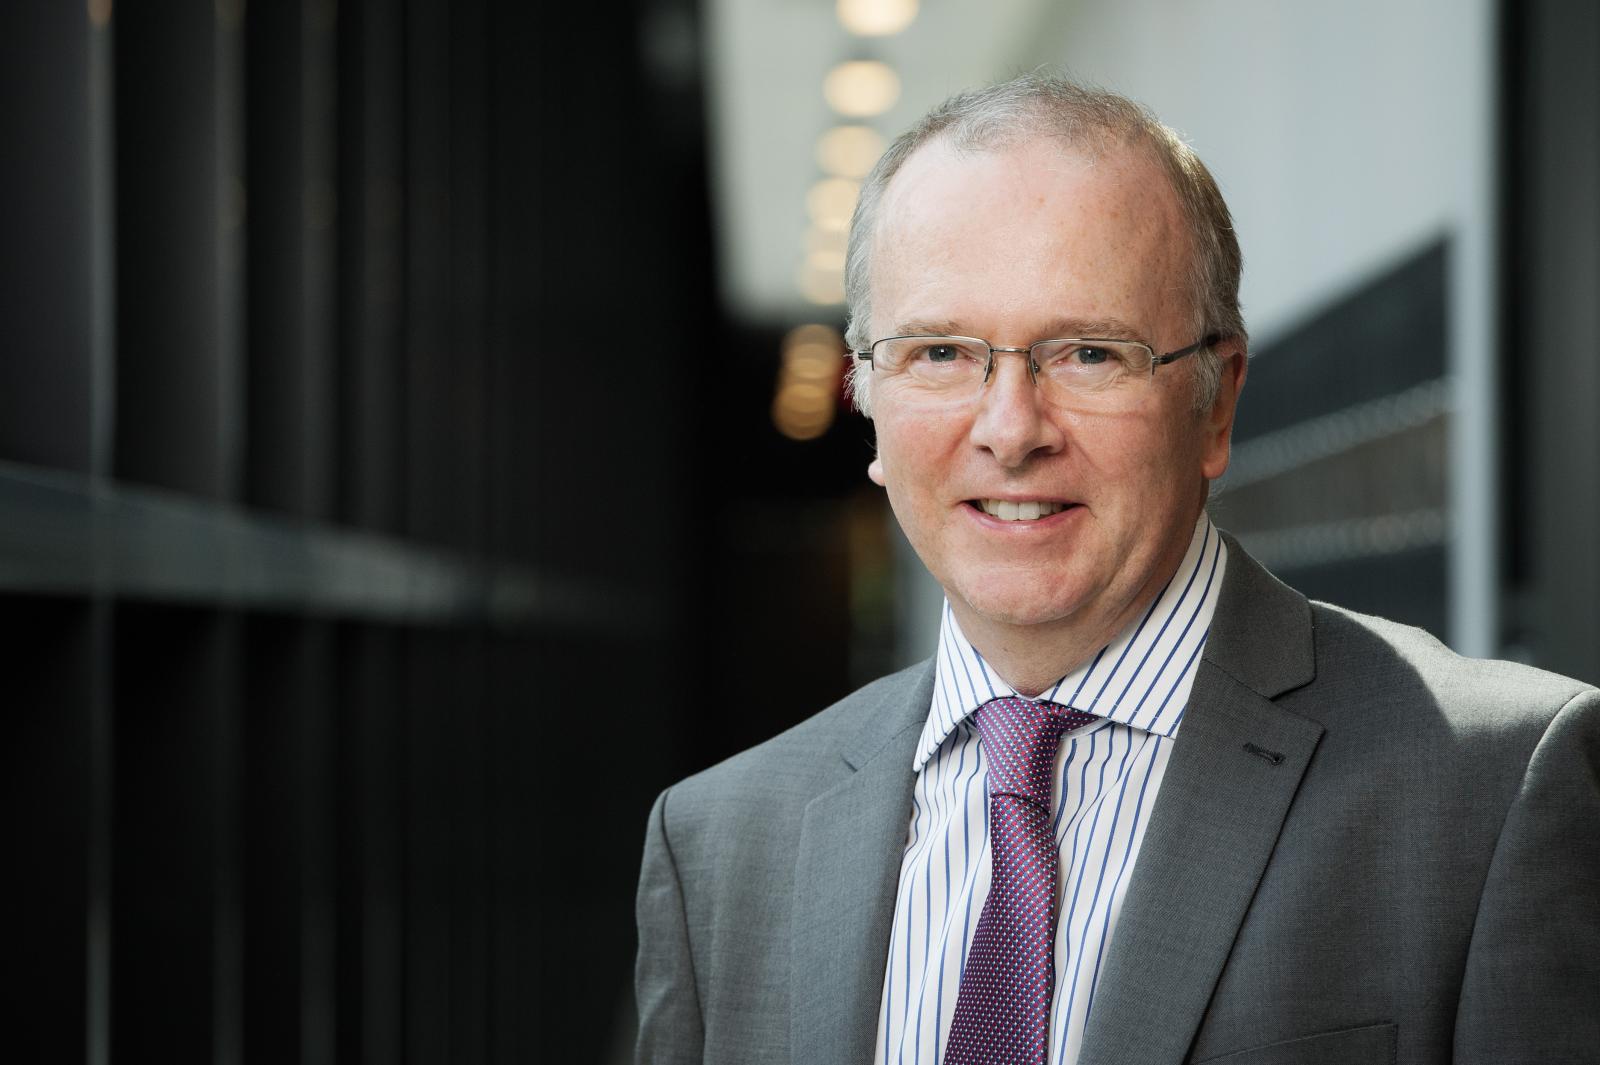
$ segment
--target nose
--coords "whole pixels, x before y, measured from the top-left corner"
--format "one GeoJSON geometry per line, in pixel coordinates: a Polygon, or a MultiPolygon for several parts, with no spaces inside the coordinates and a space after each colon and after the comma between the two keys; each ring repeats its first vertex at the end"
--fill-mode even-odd
{"type": "Polygon", "coordinates": [[[1053,419],[1033,378],[1029,352],[1025,349],[996,348],[987,379],[979,396],[970,435],[972,444],[990,452],[1003,468],[1019,469],[1033,456],[1058,452],[1064,444],[1064,435],[1053,419]],[[1002,357],[1011,354],[1019,355],[1014,359],[1002,357]]]}

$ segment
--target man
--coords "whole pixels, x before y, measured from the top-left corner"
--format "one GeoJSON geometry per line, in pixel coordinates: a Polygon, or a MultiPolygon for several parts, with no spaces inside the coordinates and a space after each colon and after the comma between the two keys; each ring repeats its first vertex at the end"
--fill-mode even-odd
{"type": "Polygon", "coordinates": [[[651,812],[639,898],[640,1062],[1268,1063],[1596,1061],[1600,1050],[1600,692],[1516,665],[1461,660],[1424,633],[1308,601],[1267,574],[1205,516],[1208,485],[1227,469],[1232,418],[1246,375],[1246,336],[1237,303],[1240,258],[1226,207],[1204,165],[1168,130],[1127,100],[1037,75],[951,100],[894,143],[864,186],[852,231],[848,273],[858,401],[875,421],[879,452],[869,471],[947,599],[934,660],[874,683],[777,738],[667,790],[651,812]]]}

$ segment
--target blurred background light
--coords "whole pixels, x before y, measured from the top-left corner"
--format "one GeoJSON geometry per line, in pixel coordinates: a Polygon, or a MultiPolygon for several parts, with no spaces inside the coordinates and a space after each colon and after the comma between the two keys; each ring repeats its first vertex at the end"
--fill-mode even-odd
{"type": "Polygon", "coordinates": [[[900,95],[900,78],[888,64],[875,60],[850,60],[837,65],[828,72],[824,81],[824,96],[828,103],[836,112],[849,117],[863,118],[879,115],[893,107],[900,95]]]}
{"type": "Polygon", "coordinates": [[[813,225],[806,231],[805,242],[807,252],[831,251],[842,255],[846,252],[848,233],[845,228],[813,225]]]}
{"type": "Polygon", "coordinates": [[[823,345],[831,345],[842,346],[842,341],[836,329],[827,325],[815,323],[798,325],[787,333],[783,342],[784,350],[788,350],[804,346],[823,345]]]}
{"type": "Polygon", "coordinates": [[[837,330],[827,325],[812,323],[799,326],[789,332],[783,340],[777,386],[772,406],[773,423],[781,434],[795,440],[810,440],[822,435],[832,425],[838,404],[845,352],[843,338],[837,330]]]}
{"type": "Polygon", "coordinates": [[[841,25],[851,33],[861,36],[885,36],[898,33],[907,28],[915,18],[918,11],[918,0],[838,0],[837,13],[841,25]]]}
{"type": "Polygon", "coordinates": [[[842,275],[845,264],[845,256],[843,252],[829,249],[820,249],[809,252],[807,256],[807,263],[818,270],[825,270],[838,272],[842,275]]]}
{"type": "Polygon", "coordinates": [[[830,129],[818,140],[816,156],[819,166],[828,174],[845,178],[860,179],[866,175],[882,153],[885,146],[884,137],[872,128],[861,125],[845,125],[830,129]]]}
{"type": "Polygon", "coordinates": [[[823,306],[838,305],[844,303],[844,288],[842,271],[818,265],[809,259],[801,265],[797,278],[797,285],[803,297],[810,303],[823,306]]]}
{"type": "Polygon", "coordinates": [[[806,202],[808,213],[817,226],[827,229],[843,231],[847,228],[859,193],[859,186],[857,182],[841,178],[826,178],[815,183],[807,193],[806,202]]]}

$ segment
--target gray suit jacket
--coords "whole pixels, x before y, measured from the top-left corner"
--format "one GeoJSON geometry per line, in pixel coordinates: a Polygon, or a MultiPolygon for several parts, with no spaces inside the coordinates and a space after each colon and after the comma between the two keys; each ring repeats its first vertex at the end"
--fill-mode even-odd
{"type": "MultiPolygon", "coordinates": [[[[1422,632],[1304,600],[1234,545],[1214,624],[1099,983],[1081,1063],[1276,1065],[1358,1062],[1600,1062],[1600,693],[1578,682],[1505,663],[1462,660],[1422,632]]],[[[927,663],[871,684],[793,729],[662,793],[650,816],[638,899],[640,1063],[870,1063],[898,872],[909,823],[914,745],[929,707],[933,668],[927,663]]]]}

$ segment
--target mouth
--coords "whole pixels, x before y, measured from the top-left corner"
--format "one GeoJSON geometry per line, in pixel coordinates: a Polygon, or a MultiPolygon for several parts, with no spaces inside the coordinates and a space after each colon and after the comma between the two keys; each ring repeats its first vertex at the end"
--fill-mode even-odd
{"type": "Polygon", "coordinates": [[[1001,521],[1010,522],[1036,521],[1069,509],[1073,504],[1041,500],[1020,501],[995,499],[975,499],[966,501],[967,505],[1001,521]]]}

